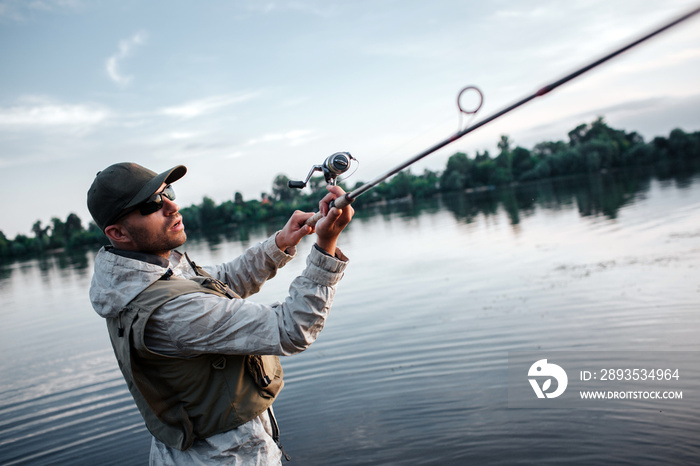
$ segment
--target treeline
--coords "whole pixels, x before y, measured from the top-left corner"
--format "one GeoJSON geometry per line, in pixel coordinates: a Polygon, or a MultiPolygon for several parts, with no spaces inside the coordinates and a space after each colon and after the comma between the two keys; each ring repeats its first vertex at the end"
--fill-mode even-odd
{"type": "MultiPolygon", "coordinates": [[[[657,137],[646,143],[639,133],[610,128],[601,117],[589,124],[581,124],[568,133],[568,141],[550,141],[538,143],[531,149],[514,146],[508,136],[502,136],[497,146],[499,154],[492,156],[488,151],[478,152],[472,157],[460,152],[450,156],[443,172],[426,170],[419,176],[406,169],[355,200],[355,207],[407,197],[426,198],[441,192],[488,189],[492,187],[568,175],[605,172],[613,170],[653,165],[669,171],[682,172],[700,159],[700,132],[687,133],[680,129],[675,129],[666,137],[657,137]]],[[[188,232],[192,234],[250,222],[264,222],[281,217],[286,218],[293,209],[312,211],[317,209],[319,199],[325,194],[325,184],[321,177],[312,178],[309,189],[301,191],[287,188],[288,177],[280,173],[273,181],[271,192],[262,193],[259,200],[245,201],[241,193],[237,191],[231,200],[218,204],[209,197],[204,197],[201,203],[180,209],[188,232]]],[[[0,262],[18,258],[40,255],[52,250],[92,247],[107,244],[107,238],[92,221],[85,229],[79,216],[72,213],[63,221],[54,217],[46,227],[39,220],[32,226],[32,236],[19,234],[11,241],[0,230],[0,262]]],[[[343,186],[348,192],[365,183],[359,182],[352,187],[343,186]]]]}
{"type": "Polygon", "coordinates": [[[78,214],[70,213],[64,222],[56,217],[52,218],[50,225],[43,226],[41,221],[36,221],[32,228],[32,236],[17,234],[13,240],[8,239],[2,231],[0,231],[0,262],[12,259],[37,256],[47,252],[69,248],[82,248],[97,245],[107,244],[107,240],[102,231],[91,221],[86,230],[83,226],[78,214]]]}
{"type": "Polygon", "coordinates": [[[605,172],[618,169],[657,165],[666,170],[681,171],[686,170],[688,165],[700,159],[700,132],[687,133],[680,129],[673,129],[668,138],[658,137],[647,143],[636,131],[630,133],[609,127],[601,117],[590,124],[581,124],[568,133],[569,141],[547,141],[536,144],[532,150],[518,146],[512,148],[512,142],[508,136],[502,136],[497,146],[498,154],[493,158],[488,151],[478,152],[472,158],[463,153],[457,153],[451,156],[442,172],[425,171],[422,175],[414,175],[407,169],[356,200],[369,203],[408,196],[425,197],[440,192],[464,190],[473,190],[562,176],[605,172]]]}

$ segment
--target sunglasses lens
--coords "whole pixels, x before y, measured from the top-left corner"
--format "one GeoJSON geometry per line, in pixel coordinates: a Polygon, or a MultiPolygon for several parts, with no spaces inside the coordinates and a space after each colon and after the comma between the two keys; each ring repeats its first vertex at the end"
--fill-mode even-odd
{"type": "Polygon", "coordinates": [[[154,194],[149,200],[139,205],[139,210],[141,214],[145,216],[153,213],[161,209],[164,203],[163,198],[164,197],[172,201],[175,199],[175,194],[174,190],[171,185],[167,185],[162,192],[154,194]]]}
{"type": "Polygon", "coordinates": [[[171,201],[175,200],[176,196],[174,190],[171,185],[167,185],[164,189],[160,194],[161,194],[171,201]]]}
{"type": "Polygon", "coordinates": [[[141,204],[139,208],[141,215],[149,215],[159,210],[163,206],[163,202],[159,194],[157,200],[151,200],[141,204]]]}

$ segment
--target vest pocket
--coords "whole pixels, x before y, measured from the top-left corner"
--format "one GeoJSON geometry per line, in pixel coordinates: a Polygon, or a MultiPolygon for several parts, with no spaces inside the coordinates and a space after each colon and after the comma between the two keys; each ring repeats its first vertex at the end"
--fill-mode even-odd
{"type": "Polygon", "coordinates": [[[269,398],[273,398],[278,394],[281,389],[283,384],[282,380],[281,367],[276,357],[271,357],[255,355],[250,355],[246,357],[246,368],[260,390],[260,395],[269,398]]]}

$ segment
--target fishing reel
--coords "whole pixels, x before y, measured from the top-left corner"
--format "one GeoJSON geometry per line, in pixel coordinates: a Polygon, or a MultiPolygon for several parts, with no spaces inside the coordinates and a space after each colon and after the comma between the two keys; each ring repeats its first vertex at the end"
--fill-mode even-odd
{"type": "Polygon", "coordinates": [[[293,188],[302,189],[306,186],[313,174],[317,171],[323,172],[325,180],[330,186],[334,186],[338,176],[344,173],[350,168],[351,160],[358,161],[348,152],[336,152],[325,159],[325,161],[320,165],[314,165],[311,169],[304,181],[294,181],[290,180],[288,183],[288,188],[293,188]]]}

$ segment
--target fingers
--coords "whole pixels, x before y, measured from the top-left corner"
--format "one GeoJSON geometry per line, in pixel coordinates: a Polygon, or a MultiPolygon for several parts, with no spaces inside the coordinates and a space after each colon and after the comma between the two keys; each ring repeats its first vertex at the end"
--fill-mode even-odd
{"type": "Polygon", "coordinates": [[[337,215],[334,220],[334,223],[336,223],[343,228],[349,223],[354,215],[354,210],[352,206],[349,205],[342,209],[335,207],[330,211],[336,211],[337,215]]]}
{"type": "Polygon", "coordinates": [[[345,191],[339,186],[335,185],[331,186],[329,184],[326,188],[330,193],[335,194],[335,197],[339,197],[345,194],[345,191]]]}
{"type": "Polygon", "coordinates": [[[342,214],[342,210],[335,207],[334,207],[329,210],[329,211],[327,215],[329,224],[330,223],[335,223],[341,215],[342,214]]]}
{"type": "Polygon", "coordinates": [[[331,194],[327,194],[327,195],[323,197],[319,203],[319,211],[323,214],[321,215],[325,216],[328,214],[329,208],[329,203],[334,199],[331,194]]]}
{"type": "Polygon", "coordinates": [[[326,187],[329,193],[325,195],[323,199],[319,203],[319,210],[324,216],[328,214],[329,210],[329,206],[330,202],[344,195],[345,195],[345,191],[339,186],[330,186],[330,185],[326,187]]]}
{"type": "Polygon", "coordinates": [[[317,224],[317,228],[321,224],[321,230],[317,229],[317,233],[320,235],[326,235],[328,234],[336,236],[344,229],[351,220],[354,214],[354,209],[350,206],[348,206],[343,209],[339,209],[336,207],[331,208],[325,216],[321,219],[322,223],[317,224]]]}
{"type": "Polygon", "coordinates": [[[314,232],[314,228],[312,226],[304,225],[307,219],[314,215],[313,213],[304,212],[297,210],[292,215],[287,223],[281,231],[276,235],[276,243],[279,249],[283,251],[298,244],[304,236],[314,232]]]}
{"type": "Polygon", "coordinates": [[[291,221],[296,224],[300,227],[301,227],[305,224],[306,220],[314,215],[314,213],[305,212],[297,210],[292,214],[291,221]]]}
{"type": "Polygon", "coordinates": [[[303,237],[309,234],[313,231],[313,228],[305,224],[303,227],[290,233],[290,241],[295,245],[299,243],[303,237]]]}
{"type": "Polygon", "coordinates": [[[305,236],[309,234],[314,232],[314,227],[306,224],[307,220],[314,215],[314,213],[304,212],[296,210],[292,217],[290,220],[293,223],[294,227],[292,228],[291,235],[296,245],[305,236]]]}

